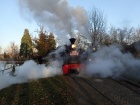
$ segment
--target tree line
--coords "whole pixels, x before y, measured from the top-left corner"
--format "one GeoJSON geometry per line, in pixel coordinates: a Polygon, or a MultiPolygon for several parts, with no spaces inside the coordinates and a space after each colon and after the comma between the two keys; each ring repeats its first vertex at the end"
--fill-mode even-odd
{"type": "Polygon", "coordinates": [[[11,42],[10,45],[4,53],[4,58],[31,58],[34,56],[46,56],[48,52],[52,51],[52,50],[56,49],[56,44],[55,37],[52,32],[46,33],[44,30],[44,26],[40,26],[40,30],[38,32],[38,38],[34,37],[33,39],[31,36],[28,29],[26,29],[25,28],[24,33],[21,39],[20,48],[18,48],[18,46],[14,43],[16,42],[11,42]]]}
{"type": "Polygon", "coordinates": [[[89,26],[88,30],[92,40],[92,43],[97,47],[99,45],[103,45],[101,44],[107,45],[111,44],[116,43],[123,45],[129,45],[140,40],[140,28],[136,28],[132,27],[128,28],[129,27],[118,28],[114,26],[111,26],[109,29],[107,26],[107,20],[105,16],[102,12],[95,8],[93,8],[89,14],[89,26]]]}

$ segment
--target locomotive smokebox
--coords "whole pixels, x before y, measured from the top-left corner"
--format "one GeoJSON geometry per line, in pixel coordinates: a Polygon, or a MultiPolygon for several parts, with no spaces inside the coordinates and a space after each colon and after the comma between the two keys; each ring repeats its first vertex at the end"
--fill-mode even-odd
{"type": "Polygon", "coordinates": [[[75,38],[71,38],[69,39],[72,45],[73,43],[74,45],[74,43],[76,39],[75,38]]]}

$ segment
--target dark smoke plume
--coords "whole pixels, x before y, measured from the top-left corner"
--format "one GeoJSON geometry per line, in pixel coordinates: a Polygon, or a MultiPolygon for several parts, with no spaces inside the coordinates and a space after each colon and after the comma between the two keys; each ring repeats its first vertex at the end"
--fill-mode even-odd
{"type": "MultiPolygon", "coordinates": [[[[88,34],[87,29],[87,13],[83,7],[79,6],[75,7],[75,8],[69,5],[68,0],[19,0],[20,8],[20,9],[23,14],[24,11],[25,15],[24,16],[28,15],[28,17],[33,17],[33,18],[37,23],[41,23],[47,25],[47,27],[51,32],[55,32],[55,34],[59,35],[59,36],[61,39],[65,39],[67,34],[72,35],[72,31],[74,30],[78,30],[81,34],[86,35],[88,34]]],[[[62,40],[64,41],[66,40],[62,40]]]]}

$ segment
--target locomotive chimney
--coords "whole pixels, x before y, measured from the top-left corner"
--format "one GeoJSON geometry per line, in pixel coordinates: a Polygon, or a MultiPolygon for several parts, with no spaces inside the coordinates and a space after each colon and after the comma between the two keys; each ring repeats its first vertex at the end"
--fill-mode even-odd
{"type": "Polygon", "coordinates": [[[73,43],[74,45],[74,43],[76,39],[75,38],[71,38],[69,39],[72,45],[73,43]]]}

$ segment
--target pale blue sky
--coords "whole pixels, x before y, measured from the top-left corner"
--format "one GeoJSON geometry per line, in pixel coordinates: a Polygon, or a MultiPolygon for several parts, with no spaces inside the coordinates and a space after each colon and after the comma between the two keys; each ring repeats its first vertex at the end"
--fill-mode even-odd
{"type": "MultiPolygon", "coordinates": [[[[91,7],[95,7],[103,11],[107,18],[108,23],[108,27],[111,24],[117,27],[123,27],[127,26],[128,27],[132,27],[132,26],[136,27],[140,26],[140,0],[68,0],[71,6],[83,6],[86,10],[90,10],[91,7]]],[[[19,12],[19,6],[17,2],[19,0],[0,0],[0,41],[0,46],[4,49],[12,42],[14,41],[16,44],[20,45],[20,41],[23,34],[25,28],[28,28],[31,34],[35,34],[34,32],[38,27],[35,22],[34,20],[28,20],[23,17],[22,13],[19,12]]]]}

